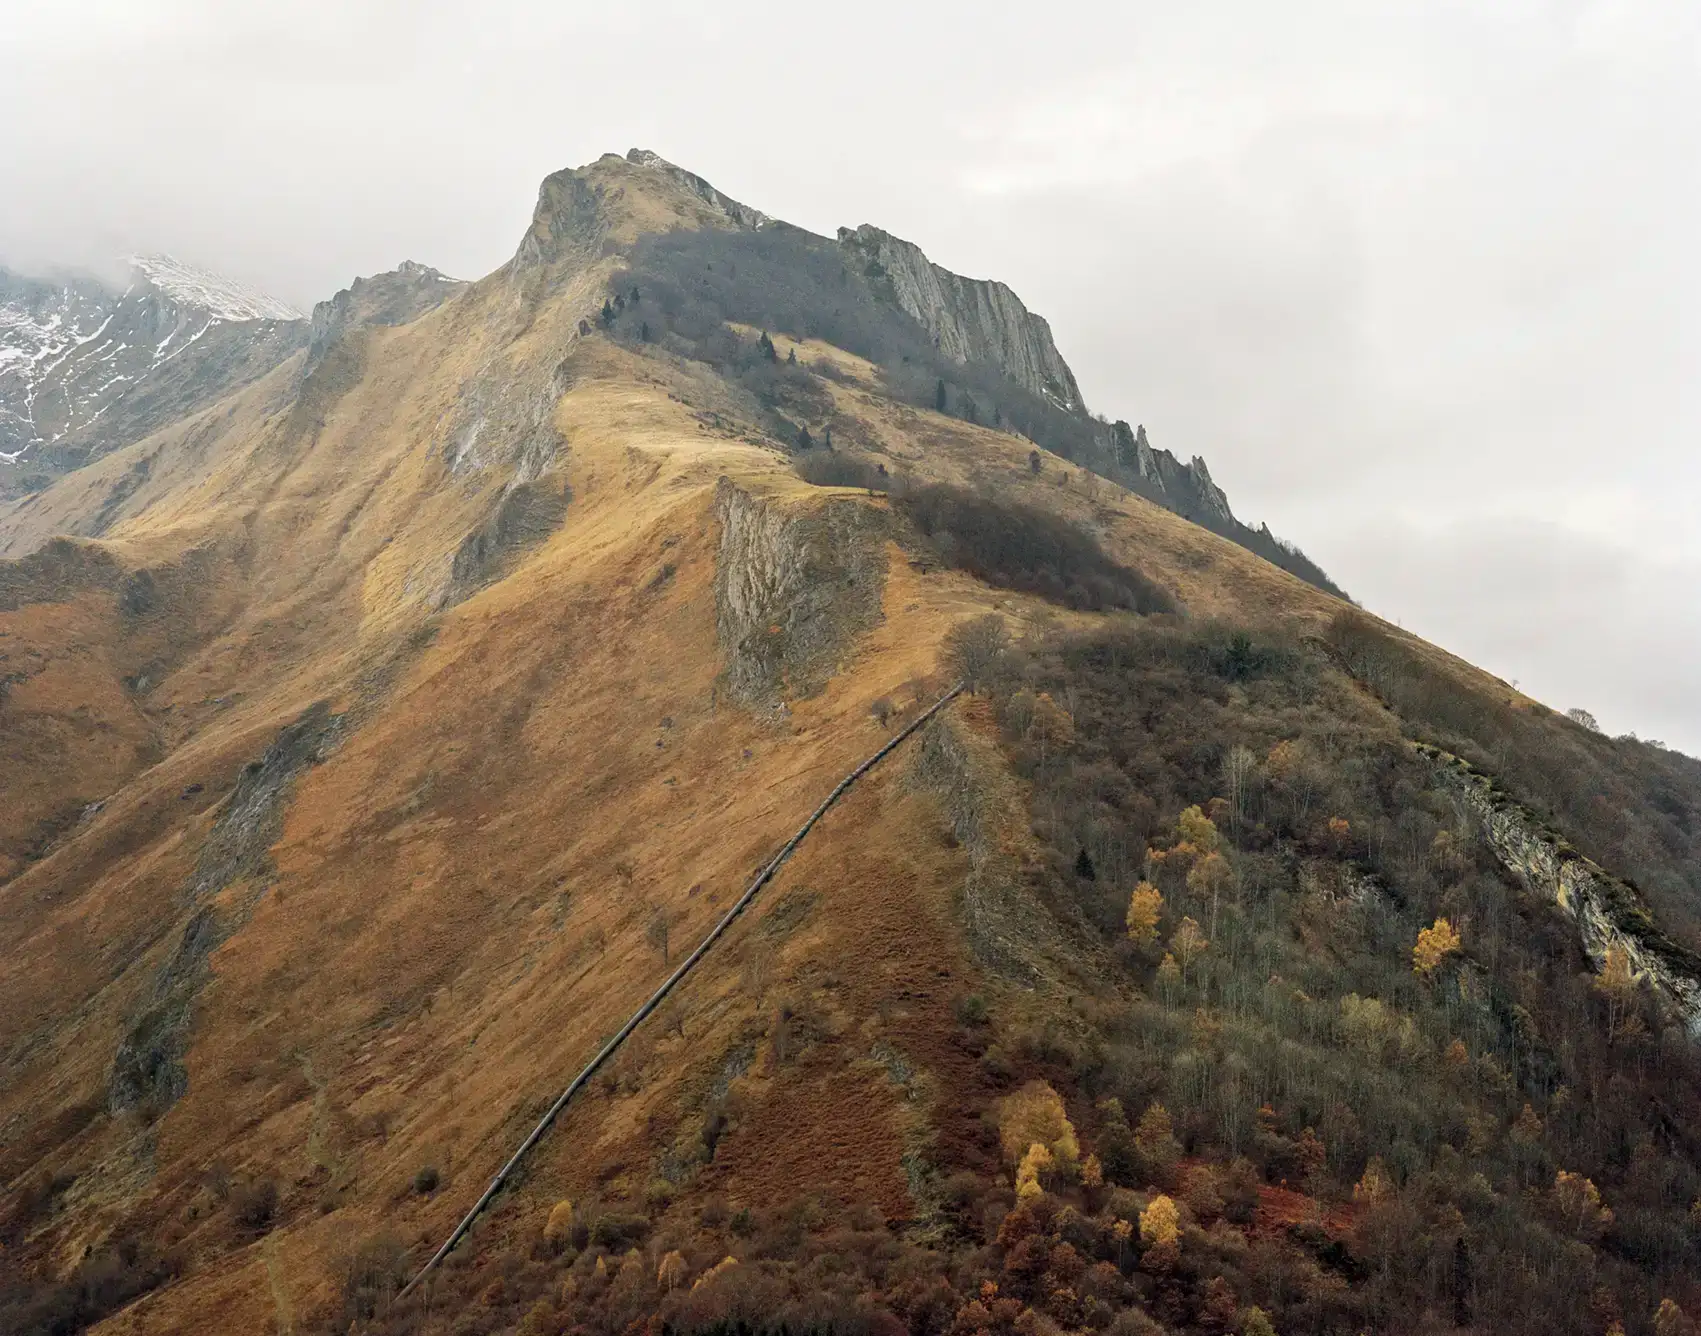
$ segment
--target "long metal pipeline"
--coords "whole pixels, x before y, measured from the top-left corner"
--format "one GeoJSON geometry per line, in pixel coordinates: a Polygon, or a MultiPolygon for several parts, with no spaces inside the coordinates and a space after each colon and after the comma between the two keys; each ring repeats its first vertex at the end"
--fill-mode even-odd
{"type": "Polygon", "coordinates": [[[434,1254],[398,1294],[398,1299],[410,1293],[458,1244],[525,1157],[534,1148],[572,1098],[705,955],[783,865],[822,816],[859,779],[965,690],[961,681],[841,780],[768,864],[764,866],[741,896],[691,953],[569,1083],[434,1254]]]}

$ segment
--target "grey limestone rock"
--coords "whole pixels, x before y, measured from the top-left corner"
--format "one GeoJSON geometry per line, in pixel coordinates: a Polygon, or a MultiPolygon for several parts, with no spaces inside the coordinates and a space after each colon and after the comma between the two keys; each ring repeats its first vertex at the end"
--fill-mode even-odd
{"type": "Polygon", "coordinates": [[[1028,310],[1012,290],[1001,282],[966,278],[932,263],[918,246],[865,223],[855,229],[840,228],[839,243],[862,259],[866,273],[888,288],[895,302],[928,332],[941,352],[960,364],[976,360],[1001,369],[1018,384],[1070,411],[1081,411],[1085,405],[1072,372],[1056,348],[1048,322],[1028,310]]]}

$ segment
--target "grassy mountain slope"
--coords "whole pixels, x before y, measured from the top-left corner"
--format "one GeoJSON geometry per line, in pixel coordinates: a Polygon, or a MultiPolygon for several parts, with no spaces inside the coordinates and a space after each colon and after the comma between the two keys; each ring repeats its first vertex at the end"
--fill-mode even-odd
{"type": "MultiPolygon", "coordinates": [[[[1496,864],[1402,735],[1433,728],[1393,683],[1549,724],[1503,683],[1375,623],[1343,623],[1341,601],[1151,503],[999,429],[905,403],[876,364],[800,331],[771,330],[772,360],[729,311],[712,347],[642,337],[646,296],[605,322],[644,237],[737,222],[681,179],[609,157],[549,179],[515,260],[409,325],[349,330],[307,371],[300,356],[228,399],[0,513],[0,750],[0,1183],[0,1314],[17,1330],[447,1330],[710,1329],[745,1316],[838,1330],[1255,1330],[1255,1306],[1285,1330],[1601,1330],[1613,1307],[1637,1330],[1665,1295],[1694,1310],[1696,1149],[1682,1113],[1701,1083],[1687,1040],[1647,990],[1603,994],[1558,911],[1496,864]],[[424,1300],[389,1298],[473,1199],[565,1080],[652,989],[836,780],[949,681],[952,629],[995,612],[1016,638],[982,686],[835,808],[740,925],[557,1126],[424,1300]],[[909,499],[918,485],[948,485],[1057,518],[1176,600],[1177,615],[1090,614],[969,577],[968,537],[916,531],[909,499]],[[1010,1097],[1036,1081],[1056,1090],[1098,1175],[1059,1162],[1018,1205],[1010,1097]],[[800,421],[861,473],[902,480],[891,494],[803,482],[792,456],[800,421]],[[1464,948],[1425,981],[1410,968],[1415,933],[1446,913],[1464,926],[1464,948]],[[1123,915],[1142,876],[1165,896],[1151,942],[1130,942],[1123,915]],[[1556,1196],[1559,1169],[1598,1184],[1617,1223],[1556,1196]],[[1176,1238],[1141,1237],[1141,1215],[1159,1195],[1182,1203],[1176,1238]],[[1366,674],[1363,626],[1415,666],[1366,674]],[[1171,1111],[1174,1144],[1140,1121],[1153,1103],[1171,1111]],[[1184,918],[1213,943],[1190,953],[1184,918]]],[[[1659,922],[1693,946],[1677,878],[1659,922]]]]}

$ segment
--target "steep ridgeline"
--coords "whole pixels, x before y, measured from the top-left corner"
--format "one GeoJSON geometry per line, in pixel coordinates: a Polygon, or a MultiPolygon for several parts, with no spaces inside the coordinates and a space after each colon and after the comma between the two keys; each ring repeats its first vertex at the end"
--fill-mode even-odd
{"type": "Polygon", "coordinates": [[[130,283],[120,291],[89,277],[46,281],[0,270],[0,495],[39,488],[51,478],[142,437],[262,376],[302,346],[308,335],[307,323],[295,309],[234,282],[161,256],[132,258],[130,283]]]}
{"type": "Polygon", "coordinates": [[[394,270],[370,277],[357,277],[349,288],[339,291],[333,298],[317,303],[312,311],[306,368],[310,373],[324,358],[332,345],[348,330],[368,326],[394,326],[406,324],[429,311],[466,286],[463,281],[449,278],[431,267],[410,260],[403,262],[394,270]]]}
{"type": "Polygon", "coordinates": [[[663,302],[674,313],[689,311],[680,329],[697,344],[701,326],[715,317],[824,340],[878,364],[895,396],[975,422],[1014,432],[1217,533],[1332,594],[1341,592],[1313,562],[1268,531],[1240,523],[1200,457],[1186,463],[1150,445],[1144,428],[1091,416],[1074,376],[1055,344],[1050,327],[1001,282],[967,278],[933,263],[918,246],[870,225],[839,229],[836,242],[763,215],[647,150],[633,149],[626,163],[663,175],[707,205],[713,224],[644,238],[632,253],[640,288],[647,277],[673,300],[663,302]]]}
{"type": "Polygon", "coordinates": [[[1056,348],[1048,322],[1028,310],[1008,285],[996,281],[965,278],[931,262],[918,246],[866,223],[854,229],[839,228],[839,245],[866,259],[865,272],[907,313],[925,328],[940,351],[959,365],[976,361],[996,366],[1019,385],[1070,412],[1083,412],[1086,406],[1072,372],[1056,348]]]}
{"type": "MultiPolygon", "coordinates": [[[[1170,452],[1151,447],[1144,428],[1119,421],[1108,425],[1090,415],[1072,372],[1056,348],[1048,321],[1029,311],[1012,290],[1000,282],[962,277],[930,261],[919,247],[865,223],[855,229],[839,228],[839,245],[862,259],[864,272],[873,285],[925,329],[938,351],[959,367],[990,366],[1067,419],[1063,424],[1042,423],[1020,428],[1046,447],[1232,540],[1333,594],[1342,592],[1301,551],[1277,539],[1264,525],[1254,529],[1239,521],[1199,455],[1184,464],[1170,452]]],[[[948,391],[946,407],[977,412],[972,397],[953,402],[948,391]]]]}

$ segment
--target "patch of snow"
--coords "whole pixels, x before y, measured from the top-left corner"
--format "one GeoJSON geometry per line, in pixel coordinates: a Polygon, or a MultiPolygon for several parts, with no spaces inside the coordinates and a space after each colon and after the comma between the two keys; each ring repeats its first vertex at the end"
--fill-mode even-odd
{"type": "Polygon", "coordinates": [[[162,366],[185,352],[217,323],[217,319],[210,319],[207,323],[174,352],[156,362],[156,367],[162,366]]]}
{"type": "Polygon", "coordinates": [[[305,318],[303,313],[291,306],[236,281],[183,263],[167,255],[129,256],[131,266],[164,295],[182,304],[205,310],[216,318],[234,321],[259,320],[296,320],[305,318]]]}

